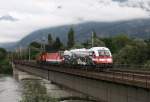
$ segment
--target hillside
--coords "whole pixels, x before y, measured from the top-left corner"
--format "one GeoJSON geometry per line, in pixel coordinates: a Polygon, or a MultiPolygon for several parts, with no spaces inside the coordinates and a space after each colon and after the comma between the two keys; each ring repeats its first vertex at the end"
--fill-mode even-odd
{"type": "Polygon", "coordinates": [[[54,38],[57,36],[65,43],[66,43],[67,39],[67,33],[71,26],[72,27],[73,27],[75,31],[76,35],[76,37],[75,35],[77,41],[83,41],[89,39],[93,30],[97,33],[98,36],[103,37],[107,37],[114,36],[118,34],[127,34],[131,37],[146,38],[150,37],[150,19],[137,19],[139,20],[134,20],[118,22],[88,22],[77,24],[71,25],[67,25],[55,27],[49,28],[41,29],[37,31],[35,31],[31,33],[20,41],[21,44],[24,45],[28,44],[32,41],[37,41],[44,37],[48,37],[46,36],[51,33],[54,38]]]}
{"type": "Polygon", "coordinates": [[[60,37],[61,41],[64,43],[68,42],[67,41],[67,33],[71,26],[72,27],[73,27],[75,31],[76,34],[75,35],[76,41],[84,41],[90,38],[91,36],[91,32],[94,30],[100,38],[101,37],[110,37],[114,36],[118,34],[128,34],[130,37],[145,38],[143,39],[150,38],[150,19],[137,19],[135,20],[126,21],[114,22],[86,22],[78,24],[71,25],[67,25],[54,27],[47,28],[38,30],[31,33],[16,44],[14,44],[13,48],[15,48],[20,45],[22,46],[26,46],[33,41],[42,41],[43,38],[47,38],[47,35],[51,33],[53,38],[58,37],[56,36],[60,37]]]}

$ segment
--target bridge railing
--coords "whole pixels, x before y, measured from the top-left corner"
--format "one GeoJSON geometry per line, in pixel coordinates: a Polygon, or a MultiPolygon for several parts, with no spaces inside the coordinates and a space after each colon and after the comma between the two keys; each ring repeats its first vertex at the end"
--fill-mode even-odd
{"type": "Polygon", "coordinates": [[[150,72],[150,65],[142,65],[128,64],[115,64],[114,63],[113,68],[118,69],[127,69],[140,70],[149,70],[150,72]]]}

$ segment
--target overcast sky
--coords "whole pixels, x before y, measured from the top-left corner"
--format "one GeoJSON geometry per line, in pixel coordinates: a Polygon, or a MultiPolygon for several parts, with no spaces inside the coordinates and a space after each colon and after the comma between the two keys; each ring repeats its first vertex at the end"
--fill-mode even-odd
{"type": "Polygon", "coordinates": [[[150,10],[150,0],[0,0],[0,42],[8,42],[15,41],[19,40],[28,34],[33,31],[41,28],[50,27],[67,24],[71,24],[89,21],[108,21],[106,22],[114,21],[127,20],[139,18],[149,18],[150,10]]]}

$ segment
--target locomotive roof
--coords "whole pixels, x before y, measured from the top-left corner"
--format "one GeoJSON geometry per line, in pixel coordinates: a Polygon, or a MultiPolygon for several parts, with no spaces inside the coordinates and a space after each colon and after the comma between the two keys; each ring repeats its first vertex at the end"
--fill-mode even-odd
{"type": "Polygon", "coordinates": [[[91,48],[89,49],[91,50],[110,50],[106,47],[93,47],[91,48]]]}
{"type": "Polygon", "coordinates": [[[81,48],[82,49],[77,49],[65,50],[67,51],[76,52],[80,51],[84,51],[97,50],[110,50],[106,47],[93,47],[89,49],[81,48]]]}
{"type": "Polygon", "coordinates": [[[82,49],[73,49],[69,51],[86,51],[86,49],[84,48],[80,48],[82,49]]]}

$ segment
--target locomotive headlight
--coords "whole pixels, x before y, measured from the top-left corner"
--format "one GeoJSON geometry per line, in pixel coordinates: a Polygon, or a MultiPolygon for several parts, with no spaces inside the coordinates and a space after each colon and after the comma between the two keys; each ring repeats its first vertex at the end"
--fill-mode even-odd
{"type": "Polygon", "coordinates": [[[106,59],[99,59],[99,61],[104,61],[106,59]]]}
{"type": "Polygon", "coordinates": [[[112,59],[110,58],[107,59],[108,62],[112,62],[112,59]]]}

